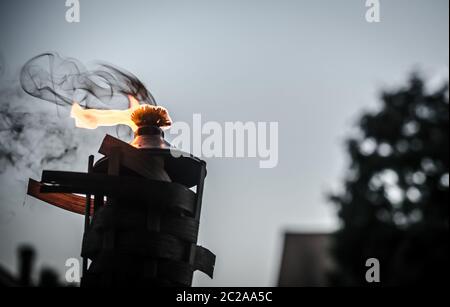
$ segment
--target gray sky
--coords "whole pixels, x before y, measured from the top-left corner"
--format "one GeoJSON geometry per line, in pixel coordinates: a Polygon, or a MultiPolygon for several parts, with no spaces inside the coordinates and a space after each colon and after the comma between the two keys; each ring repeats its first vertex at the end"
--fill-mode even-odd
{"type": "MultiPolygon", "coordinates": [[[[381,0],[381,23],[371,25],[365,21],[365,0],[201,1],[97,0],[81,1],[81,23],[71,24],[65,22],[65,0],[0,1],[0,53],[6,66],[1,87],[11,85],[21,67],[29,58],[46,51],[53,51],[87,62],[98,60],[109,62],[133,72],[147,85],[159,103],[169,109],[174,120],[192,122],[192,113],[201,113],[204,121],[279,121],[279,165],[273,169],[260,169],[256,159],[207,159],[208,169],[199,242],[217,254],[217,261],[214,281],[197,272],[194,285],[211,286],[267,286],[276,284],[283,231],[332,231],[337,225],[333,206],[327,203],[325,194],[334,188],[343,174],[346,164],[343,141],[362,110],[376,107],[377,93],[381,88],[402,85],[408,73],[419,67],[430,77],[448,69],[448,0],[381,0]]],[[[63,271],[65,258],[79,256],[82,231],[82,218],[25,197],[25,183],[30,174],[39,180],[40,169],[35,169],[33,174],[23,166],[9,169],[0,176],[0,263],[14,268],[16,244],[29,242],[37,246],[40,263],[63,271]]],[[[88,155],[96,152],[104,133],[114,131],[103,129],[94,132],[85,130],[75,132],[75,141],[82,143],[75,159],[50,168],[84,170],[88,155]]],[[[50,119],[57,112],[46,103],[24,96],[16,102],[37,106],[36,110],[47,113],[50,119]]]]}

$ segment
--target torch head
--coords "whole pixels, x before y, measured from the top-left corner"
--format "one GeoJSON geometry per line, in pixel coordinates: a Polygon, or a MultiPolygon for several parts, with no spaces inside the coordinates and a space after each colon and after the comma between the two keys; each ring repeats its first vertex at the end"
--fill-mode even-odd
{"type": "Polygon", "coordinates": [[[135,132],[135,137],[131,144],[133,146],[139,149],[169,149],[173,146],[169,143],[164,139],[164,134],[163,130],[159,127],[155,126],[149,126],[140,126],[135,132]]]}
{"type": "Polygon", "coordinates": [[[164,134],[163,129],[171,126],[172,121],[167,110],[163,107],[150,105],[142,105],[131,114],[131,119],[138,128],[135,131],[135,138],[131,144],[135,147],[141,149],[150,149],[154,148],[165,149],[170,149],[171,145],[166,141],[164,139],[164,134]]]}
{"type": "Polygon", "coordinates": [[[165,108],[160,106],[146,105],[141,105],[135,109],[131,115],[131,119],[137,127],[148,126],[155,126],[163,128],[167,128],[171,126],[172,122],[168,112],[165,108]]]}

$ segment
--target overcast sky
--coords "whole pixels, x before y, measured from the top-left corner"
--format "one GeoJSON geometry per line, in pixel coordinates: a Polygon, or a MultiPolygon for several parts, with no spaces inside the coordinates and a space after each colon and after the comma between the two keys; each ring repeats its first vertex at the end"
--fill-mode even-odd
{"type": "MultiPolygon", "coordinates": [[[[97,60],[109,62],[133,72],[147,85],[159,103],[169,109],[173,120],[191,123],[193,113],[200,113],[204,121],[254,121],[279,122],[279,165],[272,169],[259,169],[257,159],[207,159],[208,169],[199,242],[218,255],[214,281],[197,272],[194,285],[211,286],[267,286],[276,284],[284,231],[332,231],[337,225],[334,209],[326,200],[326,193],[334,189],[344,173],[346,162],[343,142],[361,112],[375,107],[379,89],[403,84],[408,73],[419,67],[428,76],[445,73],[448,68],[448,4],[448,0],[381,0],[381,22],[369,24],[364,17],[366,9],[364,0],[218,1],[81,0],[81,23],[71,25],[65,21],[65,0],[6,0],[0,2],[0,60],[5,64],[1,87],[15,87],[20,68],[29,58],[46,51],[56,51],[62,55],[74,57],[85,63],[97,60]]],[[[32,243],[39,251],[39,266],[50,266],[63,272],[65,259],[79,256],[83,222],[82,217],[57,209],[25,196],[25,183],[30,175],[39,180],[41,169],[35,165],[31,171],[26,159],[37,159],[54,142],[46,140],[14,167],[7,167],[0,176],[0,263],[11,269],[15,267],[15,249],[19,243],[32,243]]],[[[80,145],[74,157],[45,168],[84,171],[88,155],[96,152],[105,133],[116,133],[110,129],[73,131],[73,123],[64,114],[57,117],[56,109],[29,96],[11,98],[16,105],[23,104],[66,125],[73,142],[80,145]]]]}

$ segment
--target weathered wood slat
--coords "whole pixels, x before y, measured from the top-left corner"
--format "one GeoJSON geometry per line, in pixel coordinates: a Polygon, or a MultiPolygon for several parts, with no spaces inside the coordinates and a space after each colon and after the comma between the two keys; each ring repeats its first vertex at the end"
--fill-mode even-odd
{"type": "Polygon", "coordinates": [[[108,158],[115,149],[119,149],[121,153],[121,164],[127,168],[146,178],[152,178],[154,174],[154,163],[149,161],[149,156],[161,156],[165,157],[165,168],[173,182],[179,183],[187,187],[194,187],[198,182],[193,174],[199,173],[201,167],[205,162],[191,155],[175,149],[163,149],[159,148],[149,149],[138,149],[129,144],[109,135],[106,135],[98,152],[108,157],[98,161],[95,168],[104,168],[102,172],[107,171],[105,165],[108,158]],[[178,153],[173,156],[172,153],[178,153]]]}
{"type": "Polygon", "coordinates": [[[188,286],[191,286],[192,282],[194,269],[188,263],[177,261],[168,261],[164,262],[158,262],[158,275],[180,284],[188,286]]]}
{"type": "MultiPolygon", "coordinates": [[[[106,229],[125,230],[149,231],[147,216],[143,210],[130,210],[130,208],[122,208],[115,206],[105,206],[98,211],[95,216],[95,222],[92,226],[94,230],[102,231],[106,229]]],[[[148,214],[161,215],[159,232],[169,234],[175,236],[187,242],[196,243],[197,241],[199,227],[199,223],[194,218],[179,216],[174,216],[170,214],[162,214],[150,212],[148,214]]]]}
{"type": "MultiPolygon", "coordinates": [[[[193,199],[196,194],[184,186],[176,183],[151,180],[133,177],[129,177],[121,176],[122,177],[93,173],[91,174],[75,172],[49,171],[43,171],[41,183],[61,185],[59,186],[68,185],[74,185],[89,184],[107,186],[111,185],[111,187],[104,187],[108,190],[113,190],[118,187],[124,186],[133,190],[143,190],[138,193],[144,193],[149,196],[153,196],[153,190],[159,190],[169,195],[172,193],[179,195],[190,195],[193,199]]],[[[131,192],[127,190],[127,195],[133,196],[131,192]]]]}
{"type": "MultiPolygon", "coordinates": [[[[189,245],[181,241],[177,238],[171,235],[159,233],[120,232],[117,232],[114,239],[114,247],[108,251],[117,254],[139,257],[147,257],[157,259],[164,259],[174,261],[183,262],[186,258],[188,250],[187,249],[189,245]]],[[[212,278],[216,259],[215,255],[206,248],[199,246],[195,246],[195,257],[194,266],[187,263],[184,264],[190,267],[192,271],[198,270],[205,273],[212,278]]],[[[84,238],[82,256],[97,260],[98,256],[105,251],[103,248],[103,241],[104,239],[102,234],[94,231],[89,234],[84,238]]]]}
{"type": "Polygon", "coordinates": [[[199,270],[206,274],[212,278],[214,268],[215,256],[207,250],[199,247],[198,255],[201,255],[196,262],[204,264],[209,263],[209,264],[202,267],[193,267],[189,264],[185,262],[173,259],[161,259],[149,258],[139,261],[134,255],[113,253],[103,251],[96,256],[96,260],[89,269],[89,273],[94,276],[100,276],[104,273],[109,274],[113,272],[118,275],[122,273],[133,276],[143,276],[142,272],[145,271],[146,263],[153,262],[157,264],[157,270],[156,274],[161,277],[168,279],[173,282],[179,283],[187,286],[191,285],[193,272],[199,270]],[[207,251],[209,253],[204,253],[203,251],[207,251]]]}
{"type": "Polygon", "coordinates": [[[103,252],[98,256],[89,269],[86,282],[90,283],[94,286],[113,286],[116,284],[102,284],[112,279],[120,281],[129,281],[123,284],[126,287],[130,286],[133,287],[145,286],[145,280],[150,281],[153,277],[155,285],[166,285],[191,286],[194,269],[188,264],[183,262],[170,260],[142,259],[137,259],[133,256],[103,252]],[[151,267],[157,268],[154,277],[152,271],[151,267]],[[103,277],[108,276],[108,278],[103,277]]]}
{"type": "MultiPolygon", "coordinates": [[[[32,179],[29,179],[28,186],[27,194],[44,202],[46,202],[52,205],[66,210],[72,212],[84,215],[85,211],[86,198],[85,197],[72,194],[68,193],[42,193],[41,190],[43,184],[32,179]]],[[[91,209],[91,213],[93,212],[91,209]]]]}
{"type": "MultiPolygon", "coordinates": [[[[171,235],[159,233],[129,232],[122,231],[118,232],[114,232],[114,241],[113,246],[107,248],[117,253],[121,254],[136,255],[134,256],[168,259],[182,261],[185,257],[187,244],[175,237],[171,235]]],[[[88,234],[85,238],[82,253],[82,255],[90,258],[94,258],[105,249],[103,243],[106,237],[104,233],[93,231],[88,234]]]]}
{"type": "Polygon", "coordinates": [[[149,159],[148,155],[143,154],[140,150],[127,143],[112,137],[108,135],[106,135],[98,152],[106,156],[111,159],[116,154],[120,154],[120,164],[132,170],[138,174],[146,178],[153,178],[155,170],[154,169],[154,163],[149,159]]]}
{"type": "Polygon", "coordinates": [[[103,195],[114,197],[140,200],[150,202],[156,206],[166,206],[179,208],[185,210],[190,213],[194,213],[196,194],[184,186],[179,184],[164,182],[132,177],[112,176],[94,173],[90,174],[70,172],[44,171],[42,175],[42,180],[41,193],[75,193],[80,194],[103,195]]]}
{"type": "Polygon", "coordinates": [[[209,250],[203,247],[197,245],[196,249],[194,265],[194,270],[198,270],[205,273],[206,274],[211,278],[213,278],[216,256],[209,250]]]}
{"type": "Polygon", "coordinates": [[[173,217],[175,218],[167,217],[163,217],[161,224],[161,232],[170,234],[179,237],[179,238],[192,243],[196,243],[198,238],[199,227],[199,223],[194,219],[186,217],[173,217]]]}
{"type": "MultiPolygon", "coordinates": [[[[91,195],[87,194],[85,198],[84,222],[84,232],[86,233],[88,230],[90,225],[92,202],[91,195]]],[[[93,169],[94,161],[94,156],[90,154],[88,161],[88,173],[91,173],[93,169]]],[[[88,267],[88,259],[85,257],[83,257],[82,269],[83,275],[85,275],[87,271],[88,267]]]]}

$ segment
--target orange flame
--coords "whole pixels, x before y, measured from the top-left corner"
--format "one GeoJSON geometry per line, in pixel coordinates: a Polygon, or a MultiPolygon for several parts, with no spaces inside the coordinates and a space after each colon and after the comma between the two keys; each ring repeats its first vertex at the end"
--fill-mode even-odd
{"type": "Polygon", "coordinates": [[[70,116],[75,119],[75,123],[76,127],[88,129],[95,129],[101,126],[113,126],[121,124],[129,126],[134,131],[138,130],[138,125],[132,120],[132,116],[136,111],[145,109],[152,114],[163,114],[162,120],[158,120],[155,124],[162,127],[168,127],[172,124],[169,116],[167,110],[162,107],[158,106],[140,105],[136,98],[132,96],[128,96],[129,102],[129,108],[125,110],[110,110],[88,109],[84,109],[76,102],[73,103],[70,116]]]}

